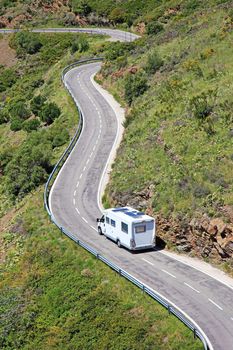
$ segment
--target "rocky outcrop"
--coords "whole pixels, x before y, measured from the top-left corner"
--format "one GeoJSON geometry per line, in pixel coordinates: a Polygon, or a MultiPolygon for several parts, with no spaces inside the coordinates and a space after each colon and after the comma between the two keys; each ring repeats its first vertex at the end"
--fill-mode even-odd
{"type": "MultiPolygon", "coordinates": [[[[156,214],[153,212],[152,205],[152,199],[154,191],[154,185],[150,185],[140,192],[129,192],[122,195],[114,193],[112,194],[113,204],[123,206],[128,205],[138,209],[139,210],[145,210],[149,215],[156,216],[157,228],[157,234],[159,237],[159,241],[176,248],[179,252],[186,253],[216,261],[233,261],[233,221],[229,220],[230,215],[227,217],[229,222],[227,223],[221,218],[211,218],[206,214],[199,218],[193,218],[192,220],[188,221],[183,218],[175,218],[171,217],[167,218],[163,217],[160,213],[156,214]]],[[[232,214],[229,205],[227,209],[228,214],[232,214]]]]}

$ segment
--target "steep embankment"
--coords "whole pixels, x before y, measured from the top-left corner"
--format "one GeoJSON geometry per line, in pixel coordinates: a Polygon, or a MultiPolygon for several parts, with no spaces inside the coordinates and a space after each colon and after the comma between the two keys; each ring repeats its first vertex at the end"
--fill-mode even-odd
{"type": "Polygon", "coordinates": [[[123,142],[119,150],[105,198],[106,205],[124,205],[129,204],[140,209],[146,210],[157,217],[159,237],[166,242],[168,247],[175,247],[181,252],[188,252],[216,262],[227,262],[228,266],[232,266],[233,246],[233,185],[232,174],[233,166],[232,149],[233,143],[232,124],[233,120],[232,109],[232,78],[233,66],[232,62],[233,14],[232,3],[215,1],[205,3],[185,1],[181,4],[173,0],[171,7],[164,2],[155,8],[147,25],[148,36],[140,40],[137,44],[112,46],[107,55],[108,60],[98,78],[127,108],[126,132],[123,142]]]}

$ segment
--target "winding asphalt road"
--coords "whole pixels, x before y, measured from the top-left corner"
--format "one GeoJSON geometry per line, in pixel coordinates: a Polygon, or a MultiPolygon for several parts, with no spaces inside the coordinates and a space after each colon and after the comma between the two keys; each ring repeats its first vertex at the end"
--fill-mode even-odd
{"type": "MultiPolygon", "coordinates": [[[[65,76],[66,83],[81,107],[85,119],[81,135],[76,145],[59,174],[51,190],[49,201],[52,214],[60,225],[94,248],[103,255],[156,291],[161,294],[187,314],[198,324],[207,335],[215,350],[233,350],[233,289],[211,277],[155,250],[133,254],[124,249],[120,249],[112,242],[104,237],[97,234],[96,225],[96,220],[101,214],[97,199],[100,180],[114,142],[116,138],[118,124],[115,113],[106,100],[93,84],[91,78],[100,68],[100,63],[93,63],[70,70],[65,76]]],[[[105,34],[112,36],[117,40],[130,41],[138,37],[132,34],[128,36],[125,32],[105,30],[105,34]]],[[[51,29],[39,30],[34,31],[66,32],[70,29],[51,29]]],[[[94,29],[85,29],[84,31],[92,30],[92,34],[94,29]]],[[[99,29],[94,30],[99,33],[99,29]]]]}
{"type": "Polygon", "coordinates": [[[92,83],[91,78],[100,68],[100,63],[93,63],[70,70],[65,76],[65,80],[82,109],[85,119],[83,130],[80,138],[57,178],[50,195],[50,208],[54,217],[59,224],[88,244],[116,264],[170,300],[196,321],[206,334],[216,350],[233,350],[233,290],[225,285],[203,273],[169,257],[156,250],[152,251],[133,254],[124,249],[120,249],[112,242],[104,237],[97,234],[96,225],[96,218],[102,215],[97,203],[98,190],[100,179],[116,136],[117,122],[114,111],[92,83]]]}

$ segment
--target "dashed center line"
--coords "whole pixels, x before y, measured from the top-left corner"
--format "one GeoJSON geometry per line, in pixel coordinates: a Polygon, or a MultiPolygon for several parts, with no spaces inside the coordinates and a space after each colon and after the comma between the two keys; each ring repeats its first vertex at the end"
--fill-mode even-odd
{"type": "Polygon", "coordinates": [[[75,206],[75,198],[73,198],[73,203],[75,206]]]}
{"type": "Polygon", "coordinates": [[[78,188],[79,184],[79,180],[76,185],[76,188],[78,188]]]}
{"type": "Polygon", "coordinates": [[[208,299],[209,301],[218,308],[218,309],[223,310],[222,307],[221,307],[211,299],[209,297],[208,299]]]}
{"type": "Polygon", "coordinates": [[[231,317],[232,322],[233,321],[233,317],[231,317]]]}
{"type": "Polygon", "coordinates": [[[167,271],[163,269],[162,270],[163,272],[174,278],[176,278],[176,276],[167,271]]]}
{"type": "Polygon", "coordinates": [[[86,170],[86,166],[84,166],[83,171],[85,171],[86,170]]]}
{"type": "Polygon", "coordinates": [[[80,177],[81,180],[83,174],[81,172],[80,177]]]}
{"type": "Polygon", "coordinates": [[[142,259],[142,260],[153,266],[154,266],[154,264],[147,260],[143,258],[142,259]]]}
{"type": "Polygon", "coordinates": [[[74,192],[74,196],[76,196],[76,189],[74,192]]]}
{"type": "Polygon", "coordinates": [[[80,210],[79,212],[78,208],[75,207],[76,210],[78,214],[80,214],[80,210]]]}
{"type": "Polygon", "coordinates": [[[91,228],[97,232],[99,231],[94,227],[95,226],[90,225],[91,228]]]}
{"type": "Polygon", "coordinates": [[[83,222],[84,220],[87,224],[89,222],[83,217],[82,216],[83,222]]]}
{"type": "Polygon", "coordinates": [[[190,285],[188,283],[184,282],[185,285],[194,291],[198,293],[199,293],[201,292],[190,285]]]}

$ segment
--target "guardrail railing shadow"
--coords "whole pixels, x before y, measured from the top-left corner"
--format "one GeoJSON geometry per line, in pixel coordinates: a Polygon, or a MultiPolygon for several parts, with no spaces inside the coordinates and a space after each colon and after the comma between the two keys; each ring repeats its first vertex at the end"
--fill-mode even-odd
{"type": "Polygon", "coordinates": [[[56,177],[78,140],[83,126],[83,114],[81,108],[75,99],[69,86],[64,79],[66,73],[74,67],[79,65],[103,60],[103,58],[91,58],[89,59],[81,60],[71,64],[62,70],[62,81],[72,97],[77,107],[80,116],[78,126],[76,131],[66,150],[64,152],[55,166],[46,183],[44,193],[44,206],[51,220],[60,230],[64,234],[80,246],[92,254],[98,259],[107,265],[112,269],[142,290],[168,310],[169,314],[173,314],[175,316],[189,328],[193,333],[195,338],[199,338],[202,342],[205,350],[213,350],[212,345],[203,331],[186,315],[180,310],[167,301],[166,299],[151,289],[136,278],[100,254],[94,249],[82,241],[76,236],[68,231],[57,223],[55,217],[53,216],[49,207],[49,194],[56,177]]]}

